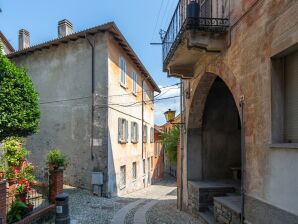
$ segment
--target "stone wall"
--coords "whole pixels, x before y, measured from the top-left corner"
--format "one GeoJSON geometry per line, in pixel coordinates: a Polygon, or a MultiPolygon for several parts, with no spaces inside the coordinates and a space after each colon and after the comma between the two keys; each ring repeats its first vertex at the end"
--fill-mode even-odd
{"type": "MultiPolygon", "coordinates": [[[[294,49],[298,42],[298,19],[297,15],[298,3],[290,0],[280,1],[261,0],[257,1],[234,1],[233,6],[233,13],[230,32],[226,37],[227,43],[224,50],[220,53],[206,53],[204,57],[200,57],[194,69],[194,78],[188,81],[184,81],[185,91],[189,93],[186,97],[186,121],[189,130],[187,134],[185,145],[188,153],[194,152],[185,156],[184,184],[186,185],[189,177],[201,178],[201,155],[197,154],[200,144],[192,144],[199,141],[202,125],[202,119],[205,106],[205,101],[213,82],[217,76],[223,80],[231,92],[239,112],[241,111],[239,106],[240,98],[244,97],[244,118],[245,125],[244,129],[245,135],[245,185],[246,195],[298,216],[298,205],[296,199],[293,195],[297,195],[298,177],[298,166],[296,162],[298,158],[297,146],[284,144],[275,145],[272,141],[272,123],[274,119],[272,107],[276,89],[271,89],[272,71],[272,58],[286,54],[294,49]],[[191,130],[196,130],[196,135],[192,134],[191,130]],[[197,168],[198,172],[194,173],[197,168]]],[[[258,223],[258,218],[249,213],[246,217],[248,221],[253,220],[258,223]]],[[[184,192],[184,202],[187,206],[189,192],[184,192]]]]}

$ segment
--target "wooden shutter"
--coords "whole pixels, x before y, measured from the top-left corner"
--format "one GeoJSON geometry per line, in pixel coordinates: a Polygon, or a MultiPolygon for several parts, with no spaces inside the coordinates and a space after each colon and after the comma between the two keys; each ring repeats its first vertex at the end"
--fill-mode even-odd
{"type": "Polygon", "coordinates": [[[295,52],[285,57],[285,98],[284,103],[285,101],[284,116],[284,123],[285,121],[284,128],[284,133],[285,141],[288,142],[298,142],[298,51],[295,52]]]}
{"type": "Polygon", "coordinates": [[[129,136],[128,126],[128,122],[129,121],[125,120],[125,136],[126,140],[125,138],[126,142],[128,142],[129,136]]]}
{"type": "Polygon", "coordinates": [[[136,136],[136,142],[138,142],[139,138],[139,132],[138,127],[138,123],[135,123],[136,127],[135,131],[136,129],[136,134],[135,132],[136,136]]]}
{"type": "Polygon", "coordinates": [[[118,142],[121,142],[122,130],[121,132],[122,126],[122,119],[120,118],[118,118],[118,142]]]}
{"type": "Polygon", "coordinates": [[[131,142],[135,142],[135,138],[134,127],[134,122],[131,122],[131,142]]]}

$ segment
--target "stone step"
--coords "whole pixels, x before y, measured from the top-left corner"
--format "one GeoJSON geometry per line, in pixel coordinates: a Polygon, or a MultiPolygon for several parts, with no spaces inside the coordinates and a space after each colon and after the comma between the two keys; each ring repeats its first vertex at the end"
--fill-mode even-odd
{"type": "Polygon", "coordinates": [[[207,210],[203,212],[199,212],[199,217],[198,217],[201,223],[202,221],[202,224],[215,224],[215,221],[213,212],[209,211],[211,210],[207,210]]]}

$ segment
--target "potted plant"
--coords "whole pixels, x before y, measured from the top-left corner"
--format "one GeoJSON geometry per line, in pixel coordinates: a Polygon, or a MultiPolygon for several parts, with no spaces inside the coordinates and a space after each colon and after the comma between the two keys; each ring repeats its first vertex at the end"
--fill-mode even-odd
{"type": "Polygon", "coordinates": [[[6,170],[5,166],[2,164],[0,164],[0,182],[3,178],[4,179],[5,174],[6,170]]]}
{"type": "Polygon", "coordinates": [[[51,150],[50,150],[47,155],[47,162],[50,171],[54,170],[65,169],[67,164],[66,159],[66,157],[61,153],[60,149],[56,148],[51,150]]]}
{"type": "Polygon", "coordinates": [[[16,179],[18,174],[18,169],[17,171],[16,167],[9,166],[7,167],[6,168],[4,176],[7,180],[7,182],[8,182],[10,186],[16,183],[16,179]]]}
{"type": "Polygon", "coordinates": [[[8,137],[3,143],[3,147],[1,147],[1,149],[3,152],[2,161],[6,161],[7,165],[10,166],[18,166],[18,168],[21,164],[29,154],[29,151],[22,146],[23,140],[19,138],[13,137],[8,137]]]}

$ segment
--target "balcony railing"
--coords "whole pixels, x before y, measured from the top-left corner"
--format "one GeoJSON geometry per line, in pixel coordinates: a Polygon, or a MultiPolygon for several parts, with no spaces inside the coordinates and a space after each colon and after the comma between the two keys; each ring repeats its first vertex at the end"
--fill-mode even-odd
{"type": "Polygon", "coordinates": [[[169,26],[164,36],[162,41],[163,49],[163,62],[166,63],[181,40],[182,35],[185,30],[191,30],[189,29],[211,32],[225,32],[229,26],[229,10],[230,0],[180,0],[176,8],[173,16],[169,26]]]}

